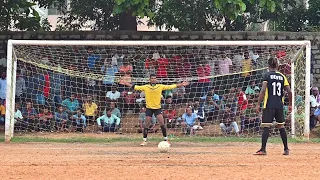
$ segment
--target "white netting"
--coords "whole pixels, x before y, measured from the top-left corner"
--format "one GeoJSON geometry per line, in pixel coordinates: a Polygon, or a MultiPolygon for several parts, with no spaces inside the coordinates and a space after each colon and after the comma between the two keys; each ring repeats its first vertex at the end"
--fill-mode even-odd
{"type": "MultiPolygon", "coordinates": [[[[223,135],[222,129],[234,132],[238,127],[240,134],[259,135],[260,129],[261,115],[255,113],[255,108],[263,74],[267,71],[267,60],[271,57],[277,57],[281,63],[280,71],[285,74],[290,82],[291,62],[295,63],[295,87],[294,92],[297,100],[296,105],[305,100],[305,59],[303,46],[250,46],[250,41],[247,46],[90,46],[53,46],[13,45],[14,57],[17,61],[16,104],[22,113],[22,119],[17,118],[15,125],[15,131],[23,132],[36,131],[50,132],[65,131],[72,132],[77,130],[87,132],[99,132],[98,125],[102,123],[100,117],[106,113],[105,109],[111,106],[113,114],[121,119],[107,124],[105,130],[126,133],[140,133],[145,116],[144,93],[132,91],[121,83],[124,81],[139,84],[146,84],[150,74],[156,74],[161,82],[165,84],[178,83],[185,80],[192,82],[189,86],[163,92],[162,108],[170,134],[177,135],[189,133],[182,130],[181,125],[182,118],[186,107],[192,106],[193,110],[198,116],[198,121],[194,127],[197,135],[216,136],[223,135]],[[231,123],[227,119],[235,120],[231,123]],[[230,116],[225,114],[235,114],[230,116]]],[[[155,119],[150,131],[157,132],[159,127],[155,119]]],[[[291,130],[290,115],[286,113],[288,130],[291,130]]]]}

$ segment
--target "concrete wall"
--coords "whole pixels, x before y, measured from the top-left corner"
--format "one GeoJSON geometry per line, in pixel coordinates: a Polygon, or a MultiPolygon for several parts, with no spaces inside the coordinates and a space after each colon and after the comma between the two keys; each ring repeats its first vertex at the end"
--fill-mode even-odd
{"type": "Polygon", "coordinates": [[[80,32],[0,32],[0,59],[6,57],[6,44],[8,39],[35,39],[58,40],[213,40],[224,40],[228,41],[237,40],[312,40],[312,52],[313,56],[312,61],[313,69],[312,67],[313,79],[314,85],[320,87],[320,33],[311,33],[301,32],[297,33],[281,32],[145,32],[137,31],[139,32],[123,31],[84,31],[80,32]]]}

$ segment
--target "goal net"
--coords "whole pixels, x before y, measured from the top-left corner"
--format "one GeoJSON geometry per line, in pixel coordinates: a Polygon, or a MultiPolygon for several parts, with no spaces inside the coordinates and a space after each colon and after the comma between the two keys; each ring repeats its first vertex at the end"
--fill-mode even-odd
{"type": "MultiPolygon", "coordinates": [[[[130,134],[140,133],[145,124],[146,109],[144,92],[134,91],[123,84],[127,82],[139,85],[148,84],[150,74],[155,74],[161,84],[171,84],[189,81],[191,85],[170,90],[163,91],[161,104],[169,135],[174,136],[194,135],[199,136],[236,136],[252,137],[260,135],[261,114],[256,113],[257,100],[261,87],[263,75],[268,71],[268,58],[277,58],[280,65],[279,70],[288,78],[294,95],[294,109],[292,113],[288,112],[288,96],[284,97],[286,126],[291,135],[309,137],[309,106],[310,66],[310,41],[304,41],[69,41],[9,40],[8,45],[7,80],[7,89],[5,98],[6,112],[6,139],[9,140],[14,134],[35,133],[39,134],[62,133],[99,133],[104,132],[130,134]],[[192,119],[194,112],[196,119],[192,119]]],[[[158,121],[154,117],[150,126],[150,133],[160,133],[158,121]]],[[[273,129],[272,133],[277,134],[277,129],[273,129]]]]}

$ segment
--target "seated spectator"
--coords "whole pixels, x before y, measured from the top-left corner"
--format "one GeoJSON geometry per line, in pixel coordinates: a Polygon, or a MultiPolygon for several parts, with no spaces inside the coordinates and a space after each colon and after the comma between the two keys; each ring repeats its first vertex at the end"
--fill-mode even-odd
{"type": "Polygon", "coordinates": [[[107,114],[102,116],[97,119],[98,129],[101,129],[98,132],[98,134],[101,134],[103,132],[115,132],[118,128],[119,123],[120,125],[120,118],[116,117],[118,116],[113,115],[110,108],[107,108],[106,110],[107,114]]]}
{"type": "Polygon", "coordinates": [[[217,102],[217,101],[221,100],[220,99],[219,95],[216,94],[214,89],[211,89],[208,93],[208,94],[201,97],[202,100],[206,100],[207,99],[207,95],[208,96],[212,97],[212,100],[217,102]]]}
{"type": "Polygon", "coordinates": [[[195,133],[193,126],[194,126],[197,121],[197,114],[193,113],[192,114],[192,109],[188,107],[187,106],[186,111],[182,116],[182,118],[181,127],[182,127],[184,132],[186,132],[186,134],[194,135],[195,133]]]}
{"type": "Polygon", "coordinates": [[[26,104],[26,108],[23,109],[22,112],[24,122],[23,125],[22,129],[25,130],[29,130],[33,132],[36,129],[37,125],[37,116],[38,114],[34,107],[33,107],[31,102],[27,102],[26,104]]]}
{"type": "Polygon", "coordinates": [[[173,101],[178,104],[182,103],[186,103],[183,101],[185,101],[185,97],[186,91],[185,87],[181,86],[183,87],[176,88],[172,90],[173,96],[173,101]]]}
{"type": "Polygon", "coordinates": [[[168,96],[165,100],[165,101],[162,106],[163,109],[168,109],[169,105],[174,105],[173,100],[171,96],[168,96]]]}
{"type": "Polygon", "coordinates": [[[250,83],[247,87],[245,91],[245,94],[250,95],[254,95],[259,93],[260,89],[255,83],[255,81],[250,81],[250,83]]]}
{"type": "Polygon", "coordinates": [[[213,100],[211,96],[207,96],[206,100],[203,104],[203,106],[202,104],[205,114],[205,115],[207,118],[207,120],[211,120],[212,121],[216,120],[217,117],[219,113],[220,108],[218,104],[213,100]]]}
{"type": "Polygon", "coordinates": [[[106,95],[106,98],[108,102],[113,101],[117,101],[118,99],[119,97],[120,99],[120,93],[121,92],[117,91],[117,87],[116,86],[112,86],[111,89],[111,91],[108,91],[106,95]]]}
{"type": "Polygon", "coordinates": [[[52,113],[50,112],[48,107],[44,107],[43,110],[44,111],[40,114],[39,115],[39,119],[40,123],[39,126],[40,132],[41,132],[45,131],[50,130],[50,132],[53,132],[55,125],[55,123],[52,113]]]}
{"type": "Polygon", "coordinates": [[[77,96],[75,94],[71,94],[70,97],[62,101],[62,105],[66,108],[66,112],[67,112],[69,116],[71,116],[75,114],[76,114],[77,109],[80,107],[79,104],[78,100],[74,98],[77,96]]]}
{"type": "Polygon", "coordinates": [[[139,105],[139,107],[143,107],[142,106],[145,102],[145,94],[142,90],[142,92],[140,92],[139,96],[140,94],[140,98],[138,98],[136,99],[136,103],[140,104],[139,105]]]}
{"type": "MultiPolygon", "coordinates": [[[[76,112],[76,114],[75,114],[71,117],[72,121],[72,126],[76,128],[76,131],[81,132],[79,133],[83,133],[86,126],[86,118],[83,114],[83,110],[80,108],[78,108],[76,112]]],[[[74,131],[74,129],[71,130],[74,131]]]]}
{"type": "Polygon", "coordinates": [[[230,92],[226,94],[225,97],[226,98],[225,103],[231,105],[231,108],[232,112],[236,114],[237,110],[237,105],[238,99],[235,91],[236,91],[234,87],[233,87],[228,91],[230,92]]]}
{"type": "MultiPolygon", "coordinates": [[[[139,120],[139,125],[140,129],[137,131],[140,133],[142,133],[145,126],[146,116],[146,109],[147,108],[143,107],[140,109],[139,120]]],[[[157,132],[157,129],[155,128],[156,126],[157,120],[155,116],[153,114],[151,121],[151,123],[149,127],[149,132],[157,132]]]]}
{"type": "MultiPolygon", "coordinates": [[[[121,118],[121,114],[120,110],[116,107],[116,103],[114,102],[110,102],[109,108],[110,108],[112,114],[118,117],[119,118],[121,118]]],[[[103,115],[106,115],[107,113],[106,109],[108,108],[106,108],[103,112],[103,115]]]]}
{"type": "Polygon", "coordinates": [[[192,108],[192,112],[196,114],[197,114],[197,119],[198,117],[201,126],[204,126],[205,124],[205,114],[202,106],[200,106],[200,102],[199,101],[195,101],[194,103],[194,107],[192,108]]]}
{"type": "Polygon", "coordinates": [[[224,135],[225,135],[229,134],[232,130],[233,128],[236,133],[236,134],[239,138],[239,130],[238,125],[235,118],[235,114],[231,111],[231,107],[230,105],[226,105],[225,109],[221,116],[220,117],[220,127],[224,135]]]}
{"type": "Polygon", "coordinates": [[[248,105],[247,107],[240,117],[241,121],[241,132],[243,133],[245,129],[245,127],[254,127],[256,132],[259,132],[260,128],[260,118],[258,113],[257,115],[256,109],[254,107],[253,101],[251,100],[248,101],[248,105]]]}
{"type": "Polygon", "coordinates": [[[37,106],[42,105],[42,106],[46,105],[46,99],[43,92],[40,87],[39,88],[35,95],[36,105],[39,105],[37,106]]]}
{"type": "Polygon", "coordinates": [[[136,106],[134,105],[136,105],[135,101],[136,101],[137,94],[134,90],[134,92],[124,91],[121,93],[122,101],[123,101],[122,104],[121,103],[123,109],[128,111],[135,110],[136,106]]]}
{"type": "Polygon", "coordinates": [[[87,122],[86,123],[89,127],[89,125],[93,125],[97,114],[98,114],[98,107],[96,103],[92,102],[92,96],[88,95],[86,100],[84,104],[83,105],[84,113],[86,117],[87,122]]]}
{"type": "Polygon", "coordinates": [[[57,128],[57,132],[61,131],[65,131],[69,130],[67,128],[67,124],[69,120],[68,115],[64,109],[63,106],[59,105],[57,108],[57,113],[56,111],[54,117],[57,128]]]}
{"type": "Polygon", "coordinates": [[[177,114],[177,110],[176,110],[174,105],[170,104],[168,105],[168,109],[165,109],[163,113],[164,118],[168,128],[174,128],[177,122],[176,122],[178,117],[177,114]]]}
{"type": "Polygon", "coordinates": [[[5,122],[5,118],[6,110],[5,106],[4,106],[2,101],[0,101],[0,124],[4,124],[5,122]]]}
{"type": "Polygon", "coordinates": [[[20,110],[20,104],[16,103],[15,106],[14,120],[15,126],[16,129],[21,130],[21,126],[23,122],[23,118],[22,114],[20,110]]]}

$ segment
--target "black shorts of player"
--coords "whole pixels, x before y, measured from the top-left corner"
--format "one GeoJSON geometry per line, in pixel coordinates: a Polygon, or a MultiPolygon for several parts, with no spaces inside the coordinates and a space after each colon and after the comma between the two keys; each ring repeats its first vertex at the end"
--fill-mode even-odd
{"type": "Polygon", "coordinates": [[[153,114],[155,117],[160,114],[162,114],[162,110],[160,109],[151,109],[147,108],[146,111],[146,116],[148,117],[152,117],[153,114]]]}
{"type": "Polygon", "coordinates": [[[279,124],[285,124],[285,121],[283,109],[269,108],[265,108],[267,109],[263,109],[262,122],[262,124],[272,124],[274,120],[275,119],[278,125],[279,124]]]}

